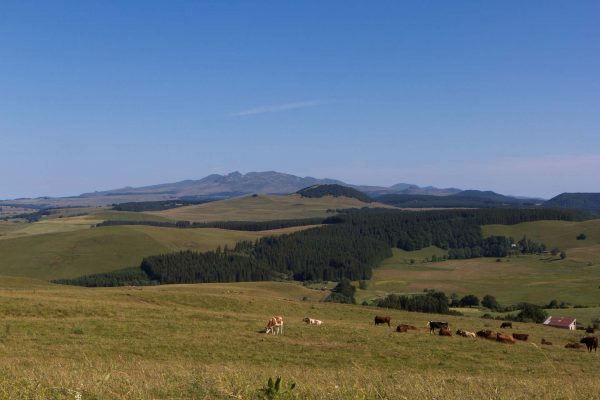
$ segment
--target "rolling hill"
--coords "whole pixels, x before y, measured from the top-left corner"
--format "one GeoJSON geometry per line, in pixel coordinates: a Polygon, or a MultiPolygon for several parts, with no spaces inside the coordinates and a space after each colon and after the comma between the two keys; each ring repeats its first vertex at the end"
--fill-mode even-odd
{"type": "Polygon", "coordinates": [[[571,208],[589,211],[600,216],[600,193],[563,193],[544,203],[544,206],[549,207],[571,208]]]}
{"type": "Polygon", "coordinates": [[[507,207],[514,207],[523,206],[530,207],[538,205],[544,202],[540,199],[524,199],[503,195],[490,191],[466,190],[444,196],[439,196],[420,194],[386,194],[376,197],[376,201],[402,208],[484,208],[507,207]]]}
{"type": "Polygon", "coordinates": [[[185,220],[202,222],[223,221],[261,221],[283,219],[291,219],[329,216],[334,214],[337,209],[370,207],[379,207],[392,208],[390,206],[379,203],[366,203],[355,198],[327,196],[316,198],[303,197],[298,194],[284,196],[268,195],[257,195],[247,196],[201,204],[181,207],[158,212],[150,212],[144,213],[174,220],[185,220]]]}
{"type": "Polygon", "coordinates": [[[274,235],[293,232],[307,227],[284,228],[279,230],[252,232],[205,228],[191,229],[163,228],[148,226],[116,226],[112,227],[91,228],[9,238],[0,241],[0,275],[21,276],[48,280],[60,278],[72,278],[87,274],[106,272],[127,267],[138,266],[142,259],[146,256],[187,249],[202,251],[214,250],[218,246],[233,246],[237,241],[244,240],[253,241],[263,236],[274,235]]]}
{"type": "Polygon", "coordinates": [[[374,201],[367,195],[356,189],[336,184],[325,184],[323,185],[315,185],[300,190],[296,193],[303,197],[312,198],[321,198],[327,196],[353,198],[369,204],[374,201]]]}

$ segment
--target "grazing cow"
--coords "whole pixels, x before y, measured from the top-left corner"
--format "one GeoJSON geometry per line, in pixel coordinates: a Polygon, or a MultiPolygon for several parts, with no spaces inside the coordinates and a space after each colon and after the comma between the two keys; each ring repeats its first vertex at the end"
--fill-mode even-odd
{"type": "Polygon", "coordinates": [[[516,333],[512,333],[512,337],[517,340],[526,341],[528,340],[528,334],[516,333]]]}
{"type": "Polygon", "coordinates": [[[595,333],[595,329],[590,327],[591,328],[586,328],[586,333],[593,334],[595,333]]]}
{"type": "Polygon", "coordinates": [[[580,343],[584,343],[586,345],[588,352],[591,352],[593,349],[596,353],[597,352],[598,344],[598,337],[589,336],[585,337],[580,340],[580,343]]]}
{"type": "Polygon", "coordinates": [[[377,325],[382,324],[386,324],[389,326],[391,326],[391,318],[388,316],[383,317],[379,316],[375,316],[374,319],[374,324],[377,325]]]}
{"type": "Polygon", "coordinates": [[[397,332],[406,332],[409,330],[417,330],[419,329],[414,326],[405,324],[401,324],[397,326],[396,331],[397,332]]]}
{"type": "Polygon", "coordinates": [[[452,336],[452,333],[446,328],[440,328],[439,333],[440,336],[452,336]]]}
{"type": "Polygon", "coordinates": [[[322,321],[320,320],[314,319],[307,317],[305,317],[302,321],[310,325],[321,325],[322,323],[322,321]]]}
{"type": "Polygon", "coordinates": [[[269,333],[270,332],[274,335],[278,335],[276,334],[282,335],[283,333],[283,318],[280,316],[274,316],[269,319],[267,324],[265,333],[269,333]]]}
{"type": "Polygon", "coordinates": [[[473,332],[466,331],[461,329],[458,329],[456,332],[457,335],[470,338],[476,338],[477,335],[473,332]]]}
{"type": "Polygon", "coordinates": [[[570,348],[577,349],[584,348],[582,347],[584,346],[579,343],[569,343],[565,345],[565,348],[570,348]]]}
{"type": "Polygon", "coordinates": [[[499,342],[507,344],[514,344],[515,342],[515,341],[512,336],[504,335],[500,333],[497,333],[496,340],[499,342]]]}
{"type": "Polygon", "coordinates": [[[430,321],[427,324],[427,326],[430,330],[430,334],[434,332],[436,328],[437,329],[449,329],[449,325],[448,322],[430,321]]]}
{"type": "Polygon", "coordinates": [[[541,344],[544,345],[552,345],[552,342],[546,341],[543,337],[541,340],[541,344]]]}
{"type": "Polygon", "coordinates": [[[503,322],[500,327],[501,329],[506,328],[512,328],[510,329],[514,328],[512,326],[512,322],[503,322]]]}

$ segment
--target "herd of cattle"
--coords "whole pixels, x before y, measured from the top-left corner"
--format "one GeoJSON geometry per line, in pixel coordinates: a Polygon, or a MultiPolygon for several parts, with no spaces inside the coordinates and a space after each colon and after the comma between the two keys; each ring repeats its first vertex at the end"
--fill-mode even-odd
{"type": "MultiPolygon", "coordinates": [[[[514,333],[507,335],[489,330],[481,330],[477,332],[470,332],[462,329],[458,329],[455,334],[463,337],[475,339],[479,337],[507,344],[514,344],[516,340],[523,341],[528,341],[529,334],[523,333],[514,333]]],[[[586,330],[586,336],[581,339],[579,343],[573,342],[566,344],[565,348],[580,349],[584,344],[589,352],[597,352],[598,344],[598,337],[587,335],[595,332],[590,328],[586,330]]],[[[437,329],[440,336],[452,336],[448,322],[430,321],[426,324],[430,334],[434,333],[437,329]]],[[[283,334],[283,318],[280,316],[273,316],[268,320],[266,328],[266,333],[279,334],[283,334]]],[[[375,326],[382,324],[386,324],[391,328],[391,317],[387,316],[375,316],[374,321],[375,326]]],[[[396,332],[407,332],[410,330],[419,330],[414,326],[406,324],[401,324],[396,327],[396,332]]],[[[321,325],[323,321],[306,317],[302,321],[311,325],[321,325]]],[[[513,328],[512,322],[503,322],[499,329],[513,328]]],[[[553,344],[542,338],[541,344],[549,346],[553,344]]]]}

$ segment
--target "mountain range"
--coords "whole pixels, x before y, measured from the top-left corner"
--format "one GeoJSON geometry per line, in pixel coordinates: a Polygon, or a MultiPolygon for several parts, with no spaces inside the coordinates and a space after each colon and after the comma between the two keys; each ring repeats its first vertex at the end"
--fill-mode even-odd
{"type": "Polygon", "coordinates": [[[4,200],[0,204],[28,205],[38,207],[93,206],[100,206],[123,202],[167,200],[174,199],[221,199],[256,193],[267,194],[289,194],[310,186],[326,184],[334,184],[352,187],[370,196],[375,197],[386,194],[422,194],[440,196],[445,196],[460,193],[461,189],[453,188],[437,188],[432,186],[422,187],[413,184],[399,183],[389,187],[348,184],[337,179],[320,179],[312,177],[302,177],[273,171],[240,173],[236,171],[225,175],[212,174],[198,180],[190,180],[139,187],[126,187],[115,189],[85,193],[78,196],[56,198],[44,197],[32,199],[4,200]]]}
{"type": "Polygon", "coordinates": [[[378,201],[401,207],[489,207],[519,205],[531,206],[538,205],[586,209],[600,214],[600,194],[562,194],[548,201],[542,199],[507,196],[492,191],[470,190],[463,190],[456,188],[439,188],[431,186],[422,187],[414,184],[400,183],[387,187],[381,186],[348,184],[337,179],[322,179],[311,177],[302,177],[273,171],[241,173],[236,171],[225,175],[213,174],[197,180],[190,180],[139,187],[129,187],[85,193],[77,196],[52,198],[46,197],[0,201],[0,205],[35,208],[58,207],[92,207],[131,202],[174,200],[184,200],[197,201],[223,199],[249,194],[286,194],[295,193],[302,189],[320,185],[340,185],[355,189],[378,201]]]}

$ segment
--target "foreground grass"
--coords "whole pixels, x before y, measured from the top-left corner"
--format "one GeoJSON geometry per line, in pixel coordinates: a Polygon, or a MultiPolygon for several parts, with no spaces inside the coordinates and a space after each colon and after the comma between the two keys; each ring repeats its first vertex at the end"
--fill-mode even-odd
{"type": "MultiPolygon", "coordinates": [[[[477,398],[500,399],[529,398],[594,398],[600,389],[596,371],[600,365],[598,355],[564,349],[562,344],[579,338],[581,334],[520,323],[515,330],[531,333],[532,342],[507,346],[487,341],[429,335],[424,328],[427,320],[438,316],[361,307],[319,303],[322,292],[284,283],[211,284],[131,288],[91,289],[67,287],[14,278],[1,278],[0,283],[0,397],[32,399],[63,398],[72,400],[77,392],[90,399],[139,398],[254,398],[269,376],[281,375],[285,381],[296,381],[295,397],[300,399],[429,398],[477,398]],[[390,314],[394,323],[406,322],[423,328],[418,332],[397,335],[392,328],[372,326],[373,315],[390,314]],[[283,315],[286,321],[284,335],[277,337],[261,333],[267,318],[275,314],[283,315]],[[306,315],[324,320],[323,327],[306,326],[300,321],[306,315]],[[542,337],[555,342],[555,346],[542,349],[539,344],[542,337]]],[[[475,330],[487,327],[497,330],[496,321],[450,317],[451,328],[475,330]]]]}

